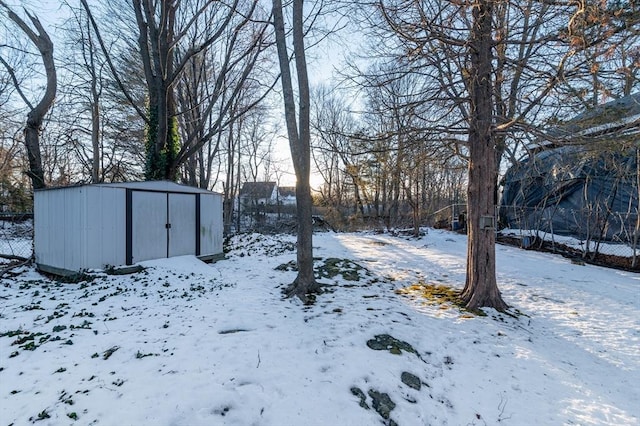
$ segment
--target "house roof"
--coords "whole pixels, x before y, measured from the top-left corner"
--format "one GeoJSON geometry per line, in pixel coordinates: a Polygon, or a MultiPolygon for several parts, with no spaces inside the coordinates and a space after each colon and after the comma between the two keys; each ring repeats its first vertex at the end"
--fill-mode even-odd
{"type": "Polygon", "coordinates": [[[276,187],[276,182],[245,182],[242,187],[240,192],[240,196],[256,199],[269,198],[272,196],[274,188],[276,187]]]}
{"type": "MultiPolygon", "coordinates": [[[[575,140],[582,137],[599,138],[613,137],[618,138],[624,135],[640,133],[640,91],[638,93],[623,97],[607,103],[599,105],[580,114],[547,132],[551,139],[575,140]]],[[[552,144],[548,141],[541,140],[536,143],[539,147],[552,144]]]]}
{"type": "Polygon", "coordinates": [[[296,187],[292,187],[288,186],[286,187],[282,186],[284,187],[279,187],[278,189],[280,196],[285,197],[295,197],[296,195],[296,187]]]}
{"type": "Polygon", "coordinates": [[[524,158],[507,171],[502,181],[501,215],[509,227],[532,226],[541,231],[587,238],[590,234],[588,210],[604,208],[608,212],[621,212],[608,215],[603,220],[602,236],[606,239],[617,238],[624,241],[623,233],[634,226],[628,215],[623,214],[630,205],[637,205],[638,198],[637,177],[638,165],[636,155],[627,149],[608,149],[610,142],[640,142],[640,92],[599,106],[584,112],[549,131],[549,140],[544,140],[524,158]],[[584,154],[594,143],[606,143],[601,150],[591,150],[589,155],[584,154]]]}

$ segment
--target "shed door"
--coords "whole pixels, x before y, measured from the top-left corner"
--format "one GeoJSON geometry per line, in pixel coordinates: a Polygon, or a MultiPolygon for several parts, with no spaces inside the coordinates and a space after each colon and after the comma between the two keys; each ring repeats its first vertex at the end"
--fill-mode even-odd
{"type": "Polygon", "coordinates": [[[127,246],[126,263],[131,264],[146,260],[191,254],[199,255],[199,246],[198,231],[199,226],[198,207],[198,194],[172,193],[132,190],[128,190],[127,195],[128,200],[127,227],[127,246]]]}
{"type": "Polygon", "coordinates": [[[191,254],[196,254],[196,234],[197,230],[196,221],[196,209],[195,194],[182,194],[170,193],[168,196],[168,210],[170,227],[168,237],[168,256],[175,256],[191,254]]]}
{"type": "Polygon", "coordinates": [[[167,257],[167,194],[159,192],[132,191],[131,198],[131,263],[147,260],[167,257]]]}

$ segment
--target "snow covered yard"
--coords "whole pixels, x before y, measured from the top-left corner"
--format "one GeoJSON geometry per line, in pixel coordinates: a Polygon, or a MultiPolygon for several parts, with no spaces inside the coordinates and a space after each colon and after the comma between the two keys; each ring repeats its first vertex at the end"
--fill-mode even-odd
{"type": "Polygon", "coordinates": [[[371,234],[315,234],[315,255],[330,292],[319,296],[314,306],[303,306],[296,300],[282,300],[281,289],[293,280],[294,236],[239,236],[225,260],[207,266],[191,256],[142,263],[146,269],[131,275],[94,274],[87,280],[75,283],[56,283],[27,268],[0,283],[0,425],[85,425],[401,425],[639,425],[640,421],[640,275],[573,263],[560,257],[503,246],[497,247],[499,284],[513,316],[487,310],[487,316],[476,316],[395,291],[419,282],[460,287],[464,284],[466,237],[431,229],[423,239],[413,239],[371,234]]]}

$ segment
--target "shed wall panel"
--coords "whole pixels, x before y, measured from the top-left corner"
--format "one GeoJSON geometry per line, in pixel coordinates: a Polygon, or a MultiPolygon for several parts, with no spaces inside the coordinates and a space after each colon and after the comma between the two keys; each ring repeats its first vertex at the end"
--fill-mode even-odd
{"type": "Polygon", "coordinates": [[[52,212],[56,218],[56,223],[63,223],[63,234],[61,239],[55,241],[63,241],[63,245],[60,250],[64,257],[63,264],[64,269],[76,271],[83,269],[84,267],[83,259],[86,248],[85,228],[86,226],[86,210],[84,207],[85,202],[86,188],[82,187],[73,187],[61,192],[61,196],[54,197],[54,205],[56,205],[56,210],[52,212]]]}
{"type": "Polygon", "coordinates": [[[59,217],[56,206],[60,204],[55,202],[55,196],[50,192],[45,193],[37,193],[34,197],[34,238],[36,262],[46,264],[62,265],[64,261],[63,247],[58,247],[63,239],[64,234],[63,223],[59,221],[59,217]]]}
{"type": "Polygon", "coordinates": [[[125,264],[125,190],[121,188],[94,186],[87,192],[86,203],[87,220],[85,234],[85,258],[84,263],[87,268],[101,269],[109,265],[116,266],[125,264]]]}
{"type": "Polygon", "coordinates": [[[201,208],[200,216],[201,220],[200,227],[200,255],[206,255],[222,253],[223,237],[222,202],[222,198],[219,194],[201,195],[200,210],[201,208]]]}
{"type": "Polygon", "coordinates": [[[112,197],[113,205],[117,207],[112,213],[112,225],[108,228],[104,229],[104,232],[111,232],[114,234],[113,247],[114,252],[112,254],[113,263],[109,264],[116,266],[126,264],[126,191],[119,189],[114,191],[109,195],[112,197]]]}
{"type": "Polygon", "coordinates": [[[36,263],[47,263],[54,260],[52,242],[55,231],[52,226],[52,215],[50,214],[51,200],[51,192],[35,192],[34,197],[34,251],[36,263]]]}
{"type": "Polygon", "coordinates": [[[66,189],[36,192],[34,197],[35,251],[37,263],[65,269],[76,270],[81,269],[81,253],[82,246],[79,220],[80,218],[79,205],[82,192],[79,188],[66,188],[66,189]]]}

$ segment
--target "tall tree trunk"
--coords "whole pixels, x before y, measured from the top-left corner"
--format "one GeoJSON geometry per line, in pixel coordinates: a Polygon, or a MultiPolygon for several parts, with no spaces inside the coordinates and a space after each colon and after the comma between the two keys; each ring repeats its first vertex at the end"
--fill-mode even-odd
{"type": "MultiPolygon", "coordinates": [[[[25,144],[28,156],[29,168],[28,175],[31,180],[33,189],[40,189],[45,187],[44,172],[42,164],[39,138],[43,120],[55,99],[57,88],[57,78],[55,65],[53,57],[53,44],[48,34],[37,17],[26,13],[35,28],[37,33],[1,0],[0,5],[6,9],[8,16],[28,37],[33,44],[37,47],[44,65],[46,76],[46,87],[44,95],[38,104],[34,106],[27,104],[30,108],[27,118],[24,132],[25,144]]],[[[20,88],[16,86],[17,90],[21,92],[20,88]]]]}
{"type": "Polygon", "coordinates": [[[39,138],[43,117],[41,117],[33,110],[28,113],[24,134],[25,144],[27,152],[29,165],[29,170],[27,173],[32,183],[33,190],[45,188],[46,186],[44,179],[44,171],[42,165],[39,138]]]}
{"type": "Polygon", "coordinates": [[[635,153],[636,157],[636,220],[635,227],[633,235],[633,249],[632,264],[632,268],[635,268],[637,264],[637,256],[638,242],[640,235],[640,148],[636,147],[635,153]]]}
{"type": "Polygon", "coordinates": [[[163,0],[159,1],[160,15],[156,15],[155,5],[150,2],[139,0],[133,0],[133,4],[139,31],[138,43],[140,50],[148,90],[149,100],[147,139],[147,154],[145,176],[147,180],[155,180],[159,179],[176,180],[178,170],[174,160],[179,150],[179,144],[177,126],[175,97],[173,86],[175,79],[174,70],[176,9],[180,3],[175,0],[163,0]]]}
{"type": "Polygon", "coordinates": [[[478,0],[473,3],[473,27],[470,41],[471,77],[471,115],[469,127],[468,226],[468,244],[466,281],[462,296],[468,308],[490,307],[503,310],[508,307],[502,299],[497,286],[495,268],[495,229],[487,225],[486,218],[495,218],[494,203],[496,165],[492,132],[493,114],[491,72],[492,58],[492,9],[493,5],[491,0],[478,0]]]}
{"type": "MultiPolygon", "coordinates": [[[[232,225],[234,206],[237,194],[235,190],[237,186],[236,184],[235,167],[234,161],[236,153],[236,146],[233,131],[233,124],[229,126],[227,142],[227,158],[226,171],[227,181],[223,184],[224,192],[223,215],[224,231],[226,235],[230,234],[232,225]]],[[[238,200],[238,212],[240,209],[240,204],[238,200]]],[[[239,233],[239,228],[235,230],[239,233]]],[[[238,163],[240,162],[238,158],[238,163]]]]}
{"type": "Polygon", "coordinates": [[[297,258],[298,274],[294,282],[287,290],[288,297],[296,296],[306,303],[310,302],[309,294],[320,292],[320,287],[314,278],[313,264],[312,237],[313,233],[312,214],[312,200],[310,190],[310,96],[305,54],[303,23],[303,0],[293,0],[293,26],[292,31],[296,74],[298,84],[299,112],[296,120],[296,108],[292,84],[292,79],[289,64],[283,13],[281,0],[273,0],[273,11],[276,39],[283,91],[286,125],[296,178],[296,207],[298,220],[297,233],[297,258]]]}
{"type": "Polygon", "coordinates": [[[102,153],[100,147],[100,96],[97,87],[97,79],[94,70],[96,69],[92,67],[91,96],[92,101],[91,110],[91,127],[92,135],[91,133],[92,147],[92,167],[91,169],[92,183],[98,183],[102,181],[100,173],[101,170],[100,163],[102,157],[102,153]]]}

